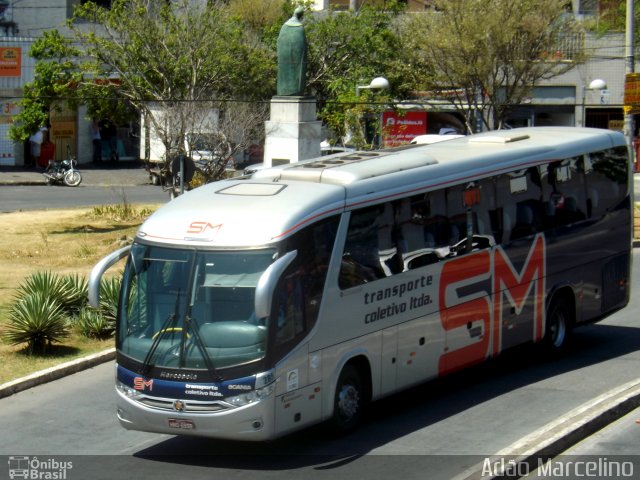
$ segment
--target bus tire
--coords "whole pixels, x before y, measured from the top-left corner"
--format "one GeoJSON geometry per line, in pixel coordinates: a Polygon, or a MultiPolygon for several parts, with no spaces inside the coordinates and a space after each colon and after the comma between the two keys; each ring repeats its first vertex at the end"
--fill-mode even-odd
{"type": "Polygon", "coordinates": [[[334,430],[339,433],[345,433],[354,430],[358,425],[361,419],[366,402],[366,394],[364,388],[364,384],[359,371],[353,364],[346,364],[340,374],[336,387],[334,398],[334,404],[333,415],[331,423],[334,430]]]}
{"type": "Polygon", "coordinates": [[[553,299],[547,313],[545,334],[543,340],[544,347],[551,353],[559,353],[565,350],[569,341],[573,324],[572,317],[572,310],[563,298],[553,299]]]}

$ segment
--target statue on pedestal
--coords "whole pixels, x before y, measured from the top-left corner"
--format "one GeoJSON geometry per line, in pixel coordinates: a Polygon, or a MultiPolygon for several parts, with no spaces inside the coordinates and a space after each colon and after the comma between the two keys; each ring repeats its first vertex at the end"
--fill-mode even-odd
{"type": "Polygon", "coordinates": [[[304,28],[302,23],[302,19],[304,11],[303,7],[297,7],[294,12],[293,16],[285,22],[280,31],[277,42],[278,69],[277,86],[277,95],[282,96],[303,96],[306,84],[307,50],[307,43],[304,28]]]}

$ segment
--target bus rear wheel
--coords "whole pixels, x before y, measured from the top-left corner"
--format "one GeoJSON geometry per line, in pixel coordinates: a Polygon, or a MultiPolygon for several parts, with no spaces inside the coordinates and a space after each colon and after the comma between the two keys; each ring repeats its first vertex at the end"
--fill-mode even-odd
{"type": "Polygon", "coordinates": [[[572,319],[571,310],[564,300],[559,299],[553,301],[547,313],[546,329],[543,341],[545,348],[552,352],[562,352],[566,347],[570,337],[572,325],[572,319]]]}
{"type": "Polygon", "coordinates": [[[361,419],[366,401],[362,380],[358,370],[352,365],[347,364],[342,371],[337,382],[334,400],[334,408],[332,420],[332,425],[337,432],[344,433],[355,429],[359,423],[361,419]]]}

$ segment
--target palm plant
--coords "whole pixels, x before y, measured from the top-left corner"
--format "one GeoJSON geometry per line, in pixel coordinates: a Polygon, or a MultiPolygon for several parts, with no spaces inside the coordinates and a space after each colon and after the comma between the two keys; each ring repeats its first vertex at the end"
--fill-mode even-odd
{"type": "Polygon", "coordinates": [[[102,281],[100,287],[100,299],[99,312],[106,318],[111,321],[115,322],[117,314],[121,284],[121,276],[117,276],[102,281]]]}
{"type": "Polygon", "coordinates": [[[89,307],[85,307],[80,312],[77,319],[76,326],[77,329],[80,334],[86,337],[100,339],[106,339],[112,336],[115,329],[115,320],[108,318],[94,309],[89,307]]]}
{"type": "Polygon", "coordinates": [[[65,286],[66,295],[62,304],[64,309],[72,313],[80,311],[88,302],[88,284],[87,279],[76,274],[70,274],[61,278],[65,286]]]}
{"type": "Polygon", "coordinates": [[[47,347],[69,335],[69,326],[64,311],[58,302],[43,292],[33,292],[23,296],[12,305],[9,311],[9,317],[4,336],[10,344],[18,345],[26,342],[29,354],[38,353],[45,353],[47,347]]]}
{"type": "Polygon", "coordinates": [[[29,276],[17,287],[16,294],[17,299],[39,292],[58,304],[66,312],[72,314],[78,312],[82,306],[86,304],[87,294],[87,283],[85,279],[75,275],[61,276],[55,273],[47,271],[43,272],[37,272],[29,276]]]}

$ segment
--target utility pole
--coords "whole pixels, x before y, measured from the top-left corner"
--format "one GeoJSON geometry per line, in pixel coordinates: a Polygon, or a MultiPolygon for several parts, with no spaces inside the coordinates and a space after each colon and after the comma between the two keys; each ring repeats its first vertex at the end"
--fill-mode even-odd
{"type": "MultiPolygon", "coordinates": [[[[627,75],[635,73],[634,40],[634,0],[627,0],[626,5],[626,30],[625,53],[625,71],[627,75]]],[[[635,128],[633,111],[625,112],[624,121],[624,132],[629,148],[632,153],[632,159],[635,163],[635,153],[633,142],[635,128]]]]}

